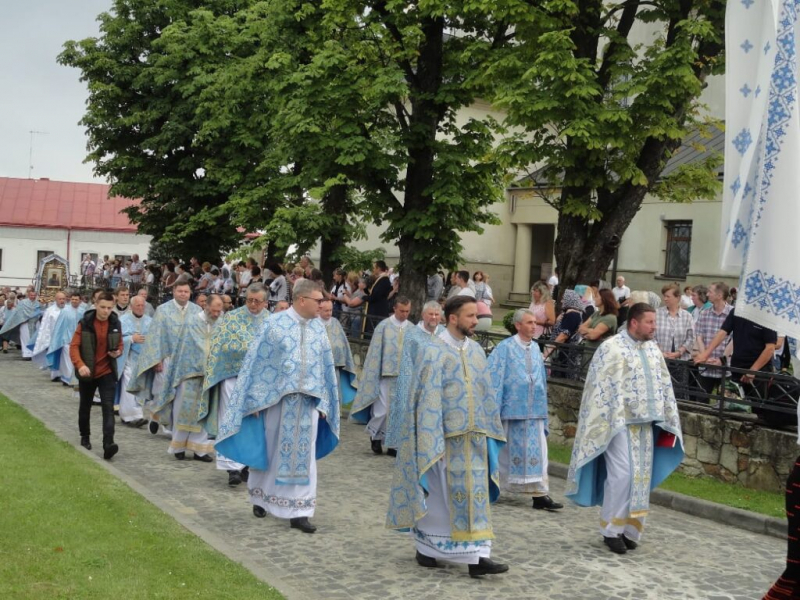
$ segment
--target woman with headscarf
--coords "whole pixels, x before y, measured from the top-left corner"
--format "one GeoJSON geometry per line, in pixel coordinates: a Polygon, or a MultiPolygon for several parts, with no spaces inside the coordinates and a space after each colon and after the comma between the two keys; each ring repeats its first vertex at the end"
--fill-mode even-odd
{"type": "MultiPolygon", "coordinates": [[[[581,340],[579,329],[583,321],[584,303],[579,293],[575,290],[566,290],[561,300],[562,310],[553,327],[550,340],[557,343],[578,344],[581,340]]],[[[551,362],[551,376],[556,377],[574,379],[578,377],[580,370],[580,363],[581,353],[580,349],[549,346],[544,353],[545,360],[552,354],[554,355],[551,362]]]]}

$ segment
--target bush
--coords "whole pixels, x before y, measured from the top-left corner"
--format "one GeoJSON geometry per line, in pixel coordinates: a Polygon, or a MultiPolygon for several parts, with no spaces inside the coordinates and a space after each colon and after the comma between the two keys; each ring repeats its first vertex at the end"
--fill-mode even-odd
{"type": "Polygon", "coordinates": [[[513,321],[515,311],[509,311],[503,318],[503,325],[511,335],[516,335],[517,331],[513,321]]]}

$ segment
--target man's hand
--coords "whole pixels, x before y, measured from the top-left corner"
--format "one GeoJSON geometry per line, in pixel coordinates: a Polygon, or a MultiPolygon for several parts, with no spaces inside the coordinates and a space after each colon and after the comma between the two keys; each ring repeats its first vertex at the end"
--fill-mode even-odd
{"type": "Polygon", "coordinates": [[[108,352],[108,356],[112,358],[117,358],[122,355],[121,351],[117,350],[113,351],[108,352]]]}
{"type": "Polygon", "coordinates": [[[79,368],[78,372],[80,376],[85,378],[90,377],[91,373],[90,369],[86,366],[83,366],[79,368]]]}
{"type": "Polygon", "coordinates": [[[135,343],[139,344],[144,343],[145,339],[145,336],[141,334],[137,333],[134,333],[132,337],[132,341],[135,343]]]}
{"type": "Polygon", "coordinates": [[[745,374],[741,376],[740,382],[745,384],[749,384],[753,382],[755,377],[751,374],[745,374]]]}
{"type": "Polygon", "coordinates": [[[708,359],[708,357],[710,353],[706,350],[697,355],[694,359],[694,364],[696,364],[705,363],[708,359]]]}

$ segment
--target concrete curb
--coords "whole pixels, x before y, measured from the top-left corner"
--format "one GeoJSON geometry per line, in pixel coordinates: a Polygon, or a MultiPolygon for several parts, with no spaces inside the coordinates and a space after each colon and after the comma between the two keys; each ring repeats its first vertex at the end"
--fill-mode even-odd
{"type": "MultiPolygon", "coordinates": [[[[656,489],[651,492],[651,502],[656,505],[748,531],[782,539],[786,539],[788,530],[786,521],[781,519],[723,505],[665,490],[656,489]]],[[[568,466],[560,463],[549,462],[548,472],[550,476],[567,479],[568,466]]]]}
{"type": "Polygon", "coordinates": [[[306,600],[309,596],[300,592],[284,580],[278,572],[264,568],[247,553],[239,550],[218,535],[210,531],[194,519],[182,513],[166,501],[133,478],[115,467],[112,463],[101,458],[98,454],[88,451],[72,440],[65,439],[48,426],[46,422],[29,407],[16,402],[12,396],[0,388],[0,392],[37,420],[60,440],[67,443],[130,487],[134,491],[217,551],[227,558],[240,564],[266,585],[276,589],[288,600],[306,600]]]}

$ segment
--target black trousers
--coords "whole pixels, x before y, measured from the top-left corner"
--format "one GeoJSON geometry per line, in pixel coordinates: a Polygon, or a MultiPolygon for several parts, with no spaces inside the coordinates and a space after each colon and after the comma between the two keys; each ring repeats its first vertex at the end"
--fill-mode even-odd
{"type": "Polygon", "coordinates": [[[788,524],[788,531],[786,568],[782,575],[765,595],[763,600],[786,600],[800,598],[800,458],[799,456],[788,478],[786,489],[785,501],[788,524]]]}
{"type": "Polygon", "coordinates": [[[114,401],[116,382],[113,374],[110,373],[101,377],[89,381],[79,380],[79,394],[80,398],[78,422],[81,437],[90,437],[90,418],[95,390],[99,390],[101,401],[103,428],[103,447],[113,443],[115,427],[114,416],[114,401]]]}

